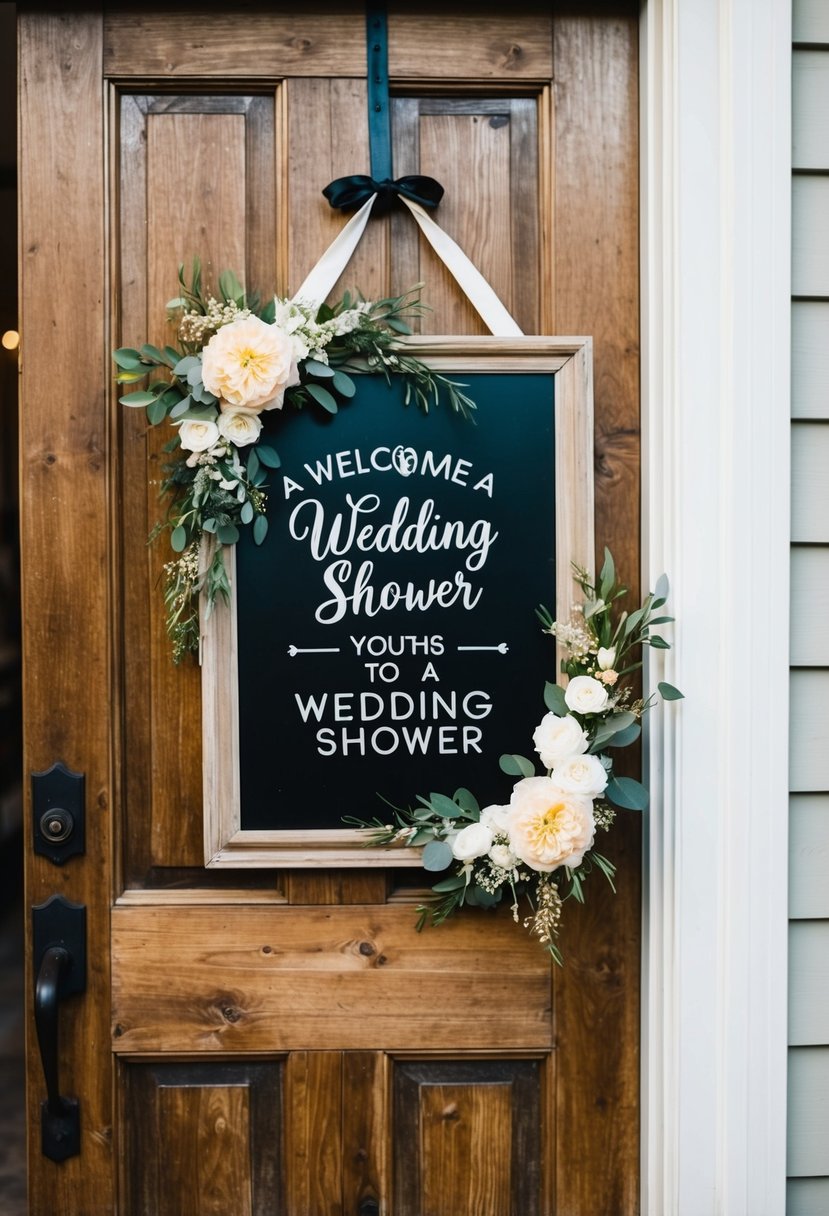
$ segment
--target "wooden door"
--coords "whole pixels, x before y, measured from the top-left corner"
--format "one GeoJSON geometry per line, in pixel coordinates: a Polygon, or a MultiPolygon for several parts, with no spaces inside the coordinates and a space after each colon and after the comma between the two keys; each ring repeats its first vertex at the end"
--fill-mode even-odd
{"type": "MultiPolygon", "coordinates": [[[[38,1214],[284,1213],[288,1216],[441,1216],[630,1213],[638,1208],[638,838],[633,821],[614,838],[622,888],[617,898],[595,890],[586,909],[567,909],[566,969],[552,976],[544,955],[506,918],[470,914],[419,938],[412,932],[414,892],[386,872],[208,872],[202,867],[199,672],[170,665],[156,583],[164,554],[144,541],[157,512],[158,447],[139,419],[118,407],[107,354],[113,346],[164,338],[164,302],[174,293],[176,264],[198,253],[215,267],[234,266],[263,291],[294,289],[342,223],[319,194],[332,177],[368,170],[363,7],[311,1],[295,11],[245,2],[229,6],[19,5],[21,117],[22,463],[27,771],[43,771],[58,759],[86,776],[86,852],[61,866],[29,856],[28,903],[59,893],[87,907],[88,988],[61,1009],[60,1086],[81,1100],[81,1153],[59,1165],[41,1157],[39,1118],[44,1079],[34,1050],[29,1061],[31,1212],[38,1214]],[[273,982],[296,997],[294,1016],[274,1016],[273,982]],[[157,966],[175,958],[174,982],[160,990],[157,966]]],[[[595,340],[597,535],[634,583],[638,567],[636,5],[620,3],[590,14],[516,3],[504,17],[461,5],[414,6],[392,4],[389,26],[396,173],[431,173],[448,189],[439,217],[493,284],[526,332],[591,333],[595,340]]],[[[344,280],[371,298],[426,280],[431,332],[479,332],[476,317],[402,215],[373,223],[344,280]]]]}

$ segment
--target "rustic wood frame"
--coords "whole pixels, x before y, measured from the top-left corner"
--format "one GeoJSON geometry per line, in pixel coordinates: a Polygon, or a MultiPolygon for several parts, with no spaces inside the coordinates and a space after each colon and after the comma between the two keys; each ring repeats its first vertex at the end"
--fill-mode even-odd
{"type": "MultiPolygon", "coordinates": [[[[218,604],[202,628],[202,695],[205,867],[250,868],[322,867],[357,868],[418,865],[418,851],[398,846],[365,850],[363,834],[357,829],[304,831],[296,830],[245,830],[241,829],[236,634],[235,595],[229,605],[218,604]]],[[[556,527],[556,614],[566,619],[571,609],[572,561],[593,568],[593,414],[591,338],[530,337],[506,339],[487,337],[427,337],[410,339],[409,347],[435,370],[454,373],[484,372],[553,372],[556,378],[555,439],[556,527]]],[[[231,582],[233,582],[233,549],[229,550],[231,582]]]]}

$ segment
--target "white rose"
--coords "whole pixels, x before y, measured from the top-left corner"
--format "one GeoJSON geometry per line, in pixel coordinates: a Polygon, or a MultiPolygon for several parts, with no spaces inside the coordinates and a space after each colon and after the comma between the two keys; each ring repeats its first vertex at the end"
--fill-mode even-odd
{"type": "Polygon", "coordinates": [[[258,439],[262,429],[262,423],[258,415],[242,410],[223,407],[218,422],[218,429],[221,435],[238,447],[249,445],[253,443],[258,439]]]}
{"type": "Polygon", "coordinates": [[[505,870],[510,870],[514,869],[518,862],[518,858],[506,844],[493,844],[489,851],[489,857],[495,866],[505,870]]]}
{"type": "Polygon", "coordinates": [[[569,683],[565,691],[565,700],[568,708],[578,713],[601,713],[608,705],[608,692],[602,683],[590,676],[575,676],[569,683]]]}
{"type": "Polygon", "coordinates": [[[545,777],[524,778],[515,785],[510,802],[510,847],[520,860],[534,870],[550,872],[563,865],[573,868],[577,867],[592,844],[595,830],[592,799],[561,790],[552,779],[545,777]]]}
{"type": "Polygon", "coordinates": [[[179,426],[179,435],[182,448],[194,452],[206,451],[216,443],[220,437],[219,429],[216,422],[191,419],[182,422],[179,426]]]}
{"type": "Polygon", "coordinates": [[[491,805],[482,809],[480,813],[480,822],[489,828],[494,835],[502,834],[506,834],[508,830],[509,812],[509,806],[491,805]]]}
{"type": "Polygon", "coordinates": [[[607,772],[596,755],[578,755],[570,758],[554,768],[551,779],[565,792],[579,794],[592,798],[598,797],[607,787],[607,772]]]}
{"type": "Polygon", "coordinates": [[[565,759],[585,752],[589,744],[587,736],[578,721],[570,715],[559,717],[552,713],[547,713],[533,734],[533,741],[538,755],[546,768],[551,769],[565,759]]]}
{"type": "Polygon", "coordinates": [[[221,327],[208,343],[202,354],[202,376],[205,387],[213,394],[233,407],[257,411],[263,409],[281,408],[285,389],[300,382],[292,339],[274,325],[268,325],[258,317],[250,316],[221,327]]]}
{"type": "Polygon", "coordinates": [[[469,825],[458,832],[451,842],[452,852],[455,859],[464,862],[471,861],[487,853],[493,843],[493,833],[484,823],[478,822],[469,825]]]}
{"type": "Polygon", "coordinates": [[[600,646],[597,653],[597,659],[600,670],[608,670],[613,668],[616,656],[616,647],[605,648],[600,646]]]}

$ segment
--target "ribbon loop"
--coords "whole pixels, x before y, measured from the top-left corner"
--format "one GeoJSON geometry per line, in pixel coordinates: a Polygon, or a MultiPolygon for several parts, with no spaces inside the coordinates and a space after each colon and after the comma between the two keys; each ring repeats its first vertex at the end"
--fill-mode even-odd
{"type": "Polygon", "coordinates": [[[433,178],[421,175],[407,175],[394,180],[388,178],[378,181],[367,175],[352,175],[334,180],[321,191],[333,208],[345,211],[359,209],[373,195],[377,195],[374,211],[378,214],[387,213],[398,198],[408,199],[425,207],[436,208],[444,193],[443,187],[433,178]]]}

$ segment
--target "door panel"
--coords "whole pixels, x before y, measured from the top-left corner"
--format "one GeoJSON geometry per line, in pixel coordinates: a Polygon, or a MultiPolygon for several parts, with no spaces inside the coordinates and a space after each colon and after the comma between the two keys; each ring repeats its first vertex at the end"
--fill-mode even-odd
{"type": "MultiPolygon", "coordinates": [[[[638,992],[638,837],[634,823],[614,836],[623,883],[615,900],[598,888],[585,909],[567,908],[566,969],[552,977],[544,956],[508,918],[472,914],[418,937],[406,876],[355,872],[207,873],[202,866],[200,693],[196,667],[171,667],[157,584],[165,552],[144,542],[159,512],[160,442],[136,412],[121,409],[109,380],[111,346],[166,339],[164,302],[175,293],[175,267],[197,252],[216,269],[234,265],[262,292],[294,290],[343,223],[319,193],[333,177],[368,170],[363,6],[315,3],[299,14],[250,3],[152,12],[122,4],[69,15],[21,3],[21,166],[23,535],[28,770],[62,760],[88,777],[87,853],[61,870],[31,858],[28,879],[31,904],[59,890],[89,908],[90,987],[61,1011],[61,1084],[82,1099],[82,1155],[57,1167],[39,1156],[40,1064],[30,1060],[32,1213],[285,1212],[287,1216],[354,1216],[363,1200],[377,1197],[386,1216],[628,1213],[637,1210],[638,992]],[[111,915],[115,988],[109,993],[111,915]]],[[[418,15],[398,2],[389,16],[395,173],[429,172],[448,189],[437,217],[490,279],[526,330],[595,335],[598,543],[609,543],[630,580],[638,570],[636,6],[620,3],[614,16],[555,15],[532,3],[500,16],[445,4],[418,15]]],[[[341,284],[381,296],[425,278],[430,332],[479,332],[479,321],[402,214],[373,222],[341,284]]]]}

